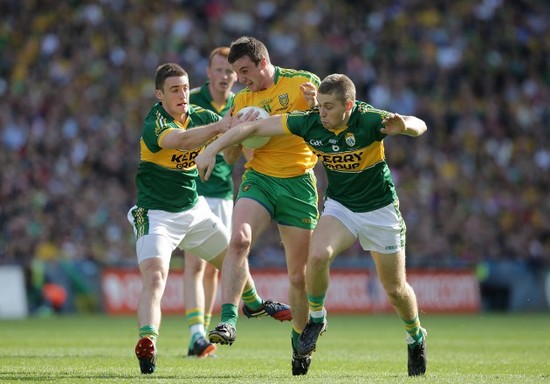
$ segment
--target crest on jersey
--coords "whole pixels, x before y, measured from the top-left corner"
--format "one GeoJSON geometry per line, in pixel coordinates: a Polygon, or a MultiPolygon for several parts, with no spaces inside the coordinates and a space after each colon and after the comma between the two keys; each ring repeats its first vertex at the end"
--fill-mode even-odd
{"type": "Polygon", "coordinates": [[[352,147],[356,144],[356,140],[354,134],[352,133],[346,133],[345,136],[345,141],[348,146],[352,147]]]}
{"type": "Polygon", "coordinates": [[[278,99],[280,104],[284,107],[288,107],[289,101],[289,97],[288,93],[284,93],[286,94],[279,95],[278,99]]]}

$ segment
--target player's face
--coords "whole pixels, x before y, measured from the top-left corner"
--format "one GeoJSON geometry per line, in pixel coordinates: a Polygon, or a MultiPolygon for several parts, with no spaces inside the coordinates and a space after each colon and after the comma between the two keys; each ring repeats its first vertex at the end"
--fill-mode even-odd
{"type": "Polygon", "coordinates": [[[163,104],[164,109],[172,116],[177,119],[188,112],[189,108],[189,81],[188,76],[173,76],[175,77],[170,77],[165,80],[163,91],[157,90],[157,97],[163,104]]]}
{"type": "Polygon", "coordinates": [[[209,80],[211,85],[216,92],[224,94],[230,92],[234,84],[237,80],[237,76],[231,67],[231,66],[227,60],[227,58],[221,55],[215,55],[212,59],[210,66],[207,69],[207,76],[209,80]]]}
{"type": "Polygon", "coordinates": [[[333,131],[345,127],[349,119],[353,103],[349,102],[343,103],[340,99],[336,97],[335,93],[327,94],[323,94],[319,93],[317,96],[321,122],[326,129],[333,131]]]}
{"type": "Polygon", "coordinates": [[[238,81],[248,87],[253,92],[261,91],[267,88],[267,83],[269,79],[269,75],[264,71],[265,65],[265,60],[263,59],[257,65],[247,56],[243,56],[234,62],[231,66],[236,73],[238,78],[238,81]]]}

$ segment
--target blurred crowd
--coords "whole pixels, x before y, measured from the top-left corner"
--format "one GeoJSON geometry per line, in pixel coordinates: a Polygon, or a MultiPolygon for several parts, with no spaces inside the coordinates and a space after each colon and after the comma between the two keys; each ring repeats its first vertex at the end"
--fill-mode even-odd
{"type": "MultiPolygon", "coordinates": [[[[347,73],[356,83],[359,99],[383,109],[418,116],[427,122],[428,132],[420,138],[394,137],[386,139],[386,154],[395,180],[407,226],[408,263],[413,266],[469,266],[485,260],[522,260],[550,266],[550,68],[550,4],[543,0],[489,0],[360,2],[340,0],[265,0],[254,2],[239,0],[165,1],[149,2],[122,0],[4,0],[0,4],[0,263],[28,264],[34,259],[92,260],[100,264],[135,264],[133,235],[125,215],[136,199],[134,178],[139,158],[139,140],[142,119],[155,101],[153,77],[157,65],[169,61],[180,63],[189,73],[192,87],[203,84],[209,51],[242,35],[253,35],[266,43],[274,65],[311,71],[322,77],[334,72],[347,73]]],[[[255,247],[250,261],[255,267],[285,264],[275,225],[255,247]]],[[[365,257],[357,245],[338,258],[340,262],[358,266],[365,257]]],[[[322,170],[319,175],[319,193],[323,195],[324,181],[322,170]]],[[[237,166],[234,179],[239,182],[243,167],[237,166]]]]}

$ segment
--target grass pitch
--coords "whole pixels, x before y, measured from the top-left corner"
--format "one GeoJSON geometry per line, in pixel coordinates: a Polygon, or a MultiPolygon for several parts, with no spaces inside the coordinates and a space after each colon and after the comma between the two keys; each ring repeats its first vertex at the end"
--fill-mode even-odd
{"type": "Polygon", "coordinates": [[[0,383],[337,383],[527,383],[550,383],[550,314],[500,315],[423,315],[421,319],[428,332],[428,371],[425,377],[411,378],[407,377],[405,335],[402,323],[396,315],[368,315],[338,316],[329,314],[328,332],[319,339],[308,376],[291,376],[290,359],[290,325],[269,319],[239,319],[237,341],[231,346],[218,346],[217,358],[198,359],[185,357],[189,335],[183,317],[165,316],[157,345],[159,351],[157,372],[152,375],[141,375],[133,351],[137,338],[137,323],[134,317],[68,316],[0,321],[0,383]]]}

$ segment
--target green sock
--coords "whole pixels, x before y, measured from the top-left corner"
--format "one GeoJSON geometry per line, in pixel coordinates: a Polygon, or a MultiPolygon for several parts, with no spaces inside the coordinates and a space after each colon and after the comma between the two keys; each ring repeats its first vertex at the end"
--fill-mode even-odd
{"type": "Polygon", "coordinates": [[[199,308],[194,308],[186,310],[185,317],[189,327],[191,327],[198,324],[204,324],[204,316],[203,311],[199,308]]]}
{"type": "Polygon", "coordinates": [[[307,293],[308,302],[310,313],[310,319],[315,323],[322,323],[325,318],[324,304],[325,298],[325,294],[318,296],[313,296],[307,293]]]}
{"type": "Polygon", "coordinates": [[[291,334],[292,344],[294,349],[296,349],[298,344],[298,339],[300,335],[300,333],[298,333],[294,327],[292,327],[291,334]]]}
{"type": "Polygon", "coordinates": [[[409,343],[409,347],[413,348],[417,345],[422,342],[423,338],[423,335],[420,328],[420,322],[418,317],[417,315],[414,319],[410,320],[408,320],[402,319],[405,324],[405,328],[407,333],[411,338],[413,341],[413,343],[409,343]]]}
{"type": "Polygon", "coordinates": [[[263,300],[261,298],[257,293],[257,292],[254,286],[252,288],[244,292],[243,293],[241,297],[247,307],[253,311],[257,311],[261,308],[263,304],[263,300]]]}
{"type": "Polygon", "coordinates": [[[209,329],[208,328],[211,322],[212,316],[212,314],[205,314],[204,317],[204,323],[205,329],[209,329]]]}
{"type": "Polygon", "coordinates": [[[224,323],[228,323],[234,326],[236,326],[236,324],[238,316],[238,308],[236,305],[232,304],[222,304],[221,313],[221,322],[224,323]]]}
{"type": "Polygon", "coordinates": [[[201,308],[191,308],[186,311],[185,316],[191,335],[189,346],[192,348],[196,339],[200,336],[204,336],[204,317],[203,312],[201,308]]]}
{"type": "Polygon", "coordinates": [[[139,338],[148,337],[155,342],[158,337],[158,330],[157,328],[150,325],[147,325],[140,328],[139,329],[139,338]]]}

